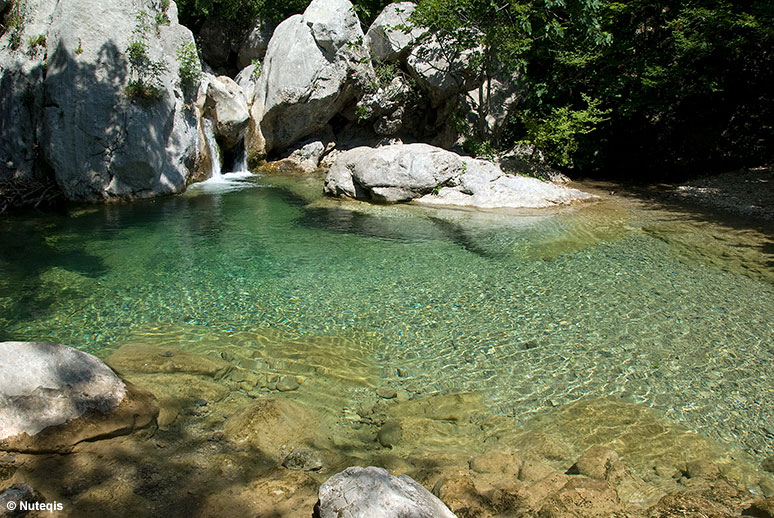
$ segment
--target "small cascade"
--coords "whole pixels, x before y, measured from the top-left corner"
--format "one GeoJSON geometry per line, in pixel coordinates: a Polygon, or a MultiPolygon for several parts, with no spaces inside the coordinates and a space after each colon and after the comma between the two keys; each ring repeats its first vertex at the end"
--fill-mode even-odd
{"type": "Polygon", "coordinates": [[[211,167],[211,178],[220,178],[222,175],[222,159],[219,147],[216,141],[212,121],[206,117],[202,117],[203,129],[204,136],[206,141],[210,157],[211,167]]]}
{"type": "Polygon", "coordinates": [[[236,173],[249,173],[247,161],[247,154],[244,145],[240,145],[235,151],[234,160],[232,171],[236,173]]]}

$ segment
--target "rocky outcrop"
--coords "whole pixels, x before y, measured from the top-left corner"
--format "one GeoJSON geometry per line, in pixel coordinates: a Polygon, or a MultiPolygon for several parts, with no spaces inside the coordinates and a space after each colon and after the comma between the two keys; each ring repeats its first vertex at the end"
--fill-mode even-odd
{"type": "Polygon", "coordinates": [[[305,137],[322,130],[332,118],[348,103],[352,101],[358,89],[369,81],[373,74],[366,47],[362,43],[364,36],[352,5],[348,0],[314,0],[302,15],[295,15],[284,21],[276,28],[269,44],[250,112],[258,125],[253,124],[248,139],[249,150],[254,154],[264,154],[273,150],[282,150],[305,137]]]}
{"type": "Polygon", "coordinates": [[[482,160],[462,157],[452,152],[424,144],[401,144],[375,148],[359,147],[340,154],[329,171],[325,184],[325,193],[332,196],[342,196],[388,203],[415,200],[420,203],[442,205],[467,206],[481,208],[537,208],[571,203],[575,201],[593,199],[592,195],[577,190],[546,183],[534,178],[506,175],[493,163],[482,160]]]}
{"type": "Polygon", "coordinates": [[[274,24],[267,20],[258,19],[253,23],[252,27],[240,45],[238,52],[237,64],[240,69],[244,69],[255,61],[263,61],[271,38],[274,30],[274,24]]]}
{"type": "Polygon", "coordinates": [[[184,44],[193,44],[192,34],[177,22],[177,11],[174,2],[159,16],[170,21],[155,26],[155,11],[150,4],[110,3],[82,0],[59,2],[51,0],[27,0],[23,24],[15,31],[6,31],[0,42],[7,50],[2,53],[0,110],[2,114],[0,152],[6,176],[24,175],[31,171],[52,171],[60,188],[69,199],[91,201],[114,197],[133,198],[184,191],[197,151],[196,116],[188,109],[178,82],[177,49],[184,44]],[[132,75],[126,50],[132,40],[145,42],[147,57],[165,68],[157,77],[158,99],[142,102],[130,99],[124,90],[130,80],[138,77],[132,75]],[[148,13],[144,29],[136,17],[141,9],[148,13]],[[11,38],[22,42],[14,49],[11,38]],[[22,54],[38,56],[32,60],[22,54]]]}
{"type": "Polygon", "coordinates": [[[209,118],[214,124],[215,134],[222,146],[226,149],[231,149],[242,142],[247,126],[250,117],[246,98],[242,89],[235,81],[226,76],[208,78],[202,110],[203,116],[209,118]]]}
{"type": "Polygon", "coordinates": [[[385,62],[394,62],[405,56],[421,36],[425,33],[426,29],[411,26],[409,18],[417,5],[413,2],[397,2],[386,6],[370,26],[365,37],[373,59],[385,62]],[[410,30],[404,30],[410,26],[410,30]]]}
{"type": "Polygon", "coordinates": [[[63,345],[35,342],[2,342],[0,346],[0,449],[11,451],[34,452],[67,452],[78,442],[127,433],[152,423],[158,413],[153,396],[121,380],[109,367],[93,356],[63,345]]]}
{"type": "Polygon", "coordinates": [[[407,67],[409,71],[423,89],[427,92],[433,107],[438,107],[446,101],[462,92],[466,92],[478,87],[481,80],[475,72],[473,64],[476,57],[481,51],[477,49],[465,50],[459,50],[452,43],[440,40],[432,35],[413,48],[407,59],[407,67]]]}
{"type": "Polygon", "coordinates": [[[318,518],[454,518],[455,516],[439,499],[422,486],[406,475],[396,477],[383,468],[373,467],[350,467],[328,479],[319,489],[318,518]]]}

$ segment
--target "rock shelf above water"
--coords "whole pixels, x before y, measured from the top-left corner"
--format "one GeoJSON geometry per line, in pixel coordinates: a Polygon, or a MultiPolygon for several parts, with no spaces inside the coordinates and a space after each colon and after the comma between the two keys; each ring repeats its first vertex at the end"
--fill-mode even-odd
{"type": "Polygon", "coordinates": [[[464,157],[450,151],[425,144],[396,144],[374,148],[359,147],[341,153],[332,164],[325,181],[325,193],[331,196],[345,196],[357,199],[386,203],[413,201],[424,204],[458,206],[492,209],[499,208],[543,208],[594,199],[592,194],[532,178],[505,174],[497,165],[487,161],[464,157]]]}

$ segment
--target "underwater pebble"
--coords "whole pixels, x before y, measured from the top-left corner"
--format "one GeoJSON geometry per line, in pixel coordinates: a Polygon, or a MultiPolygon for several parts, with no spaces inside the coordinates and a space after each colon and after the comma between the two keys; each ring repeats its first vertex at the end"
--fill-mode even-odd
{"type": "Polygon", "coordinates": [[[392,399],[397,397],[397,391],[391,387],[383,386],[376,389],[376,394],[380,397],[386,399],[392,399]]]}
{"type": "Polygon", "coordinates": [[[293,391],[298,389],[300,385],[295,377],[289,376],[282,376],[276,385],[276,389],[284,392],[289,391],[293,391]]]}

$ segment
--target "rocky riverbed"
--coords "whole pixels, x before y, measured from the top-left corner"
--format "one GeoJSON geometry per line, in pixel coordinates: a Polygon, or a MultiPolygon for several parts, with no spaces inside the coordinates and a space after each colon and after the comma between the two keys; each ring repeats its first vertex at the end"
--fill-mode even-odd
{"type": "Polygon", "coordinates": [[[129,516],[219,516],[259,516],[298,517],[312,515],[321,483],[349,466],[380,466],[397,475],[406,474],[434,493],[458,517],[552,516],[609,517],[734,516],[769,516],[774,483],[770,459],[762,464],[742,452],[692,433],[644,406],[614,398],[583,400],[546,412],[518,425],[513,418],[491,414],[478,393],[416,393],[409,387],[382,384],[364,369],[362,379],[341,379],[339,362],[331,359],[328,367],[289,382],[280,365],[271,365],[268,358],[201,355],[173,347],[127,343],[105,359],[123,379],[154,394],[160,411],[155,425],[121,436],[77,443],[67,455],[5,451],[0,459],[2,488],[25,483],[49,502],[63,503],[62,516],[129,516]],[[324,386],[339,386],[336,392],[325,391],[324,386]]]}

